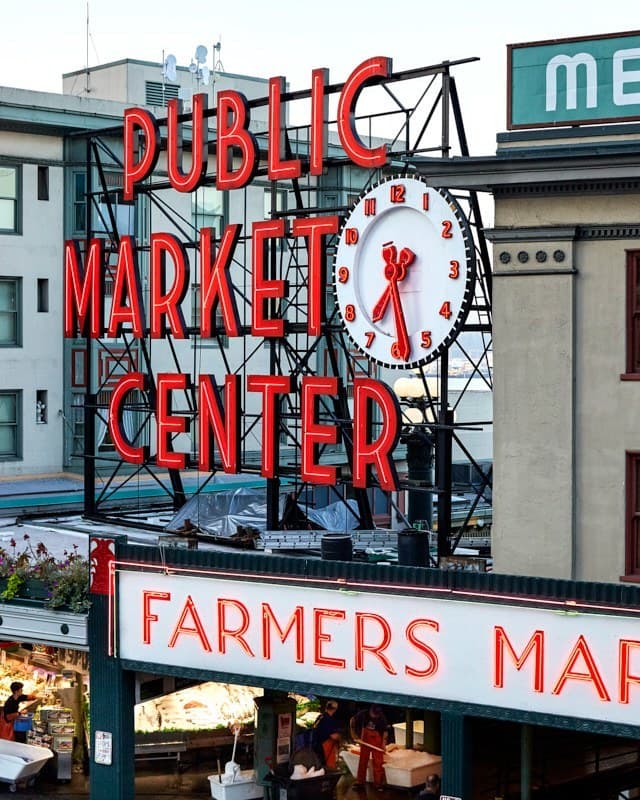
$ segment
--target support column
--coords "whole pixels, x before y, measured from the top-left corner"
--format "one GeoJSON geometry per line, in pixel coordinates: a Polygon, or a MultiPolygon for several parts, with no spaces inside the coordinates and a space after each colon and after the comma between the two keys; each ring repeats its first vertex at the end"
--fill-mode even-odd
{"type": "Polygon", "coordinates": [[[520,780],[521,786],[520,796],[522,800],[530,800],[531,796],[532,763],[533,745],[533,729],[531,725],[525,724],[521,724],[521,764],[520,768],[521,776],[520,780]]]}
{"type": "Polygon", "coordinates": [[[446,795],[462,798],[462,800],[470,800],[471,795],[472,775],[470,719],[461,714],[450,712],[442,712],[441,717],[442,752],[442,779],[441,792],[446,795]]]}
{"type": "Polygon", "coordinates": [[[91,559],[96,568],[92,576],[91,592],[92,604],[89,612],[88,627],[89,652],[91,669],[90,680],[91,753],[90,776],[90,800],[135,800],[134,729],[135,677],[133,672],[123,671],[119,658],[109,654],[109,571],[110,564],[117,555],[118,540],[126,541],[125,537],[92,537],[90,545],[91,559]]]}
{"type": "Polygon", "coordinates": [[[442,750],[441,719],[440,713],[436,711],[426,710],[423,717],[423,748],[428,752],[435,755],[440,755],[442,750]]]}

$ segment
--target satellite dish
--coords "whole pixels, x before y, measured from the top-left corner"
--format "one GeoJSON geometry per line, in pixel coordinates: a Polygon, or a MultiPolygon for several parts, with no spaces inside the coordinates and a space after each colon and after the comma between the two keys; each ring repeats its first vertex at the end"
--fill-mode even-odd
{"type": "Polygon", "coordinates": [[[206,62],[208,52],[207,47],[203,45],[198,45],[195,52],[195,57],[198,63],[202,64],[206,62]]]}
{"type": "Polygon", "coordinates": [[[190,64],[188,68],[191,73],[194,74],[197,72],[198,68],[197,64],[192,59],[190,64]]]}
{"type": "Polygon", "coordinates": [[[201,79],[202,83],[207,84],[209,83],[210,77],[210,69],[206,66],[202,66],[200,70],[201,79]]]}
{"type": "Polygon", "coordinates": [[[176,65],[177,63],[176,57],[171,54],[166,57],[164,63],[162,73],[167,80],[174,81],[177,79],[176,65]]]}

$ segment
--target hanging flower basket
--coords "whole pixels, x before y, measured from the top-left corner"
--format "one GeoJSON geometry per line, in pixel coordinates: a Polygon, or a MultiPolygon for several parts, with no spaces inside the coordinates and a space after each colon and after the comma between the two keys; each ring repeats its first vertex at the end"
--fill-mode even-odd
{"type": "Polygon", "coordinates": [[[75,545],[71,552],[65,551],[63,558],[55,558],[41,541],[35,547],[31,544],[29,534],[23,536],[26,545],[20,551],[15,540],[11,540],[9,549],[0,548],[0,602],[8,602],[14,599],[25,599],[42,602],[50,608],[66,609],[78,613],[87,611],[90,605],[89,594],[89,561],[78,552],[75,545]]]}

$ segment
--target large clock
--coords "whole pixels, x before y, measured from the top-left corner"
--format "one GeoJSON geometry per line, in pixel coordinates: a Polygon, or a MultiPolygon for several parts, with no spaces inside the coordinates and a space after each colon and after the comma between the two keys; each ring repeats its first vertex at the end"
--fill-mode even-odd
{"type": "Polygon", "coordinates": [[[434,360],[454,341],[468,313],[474,294],[475,270],[474,244],[466,219],[458,204],[447,191],[427,185],[423,180],[413,177],[394,177],[378,184],[363,194],[351,211],[341,231],[334,264],[334,288],[338,309],[346,331],[353,342],[367,357],[385,366],[399,368],[417,367],[434,360]]]}

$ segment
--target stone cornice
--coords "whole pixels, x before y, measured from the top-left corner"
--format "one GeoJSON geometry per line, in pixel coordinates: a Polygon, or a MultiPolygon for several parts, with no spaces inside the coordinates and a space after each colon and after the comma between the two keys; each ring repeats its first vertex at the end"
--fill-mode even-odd
{"type": "Polygon", "coordinates": [[[485,236],[489,241],[497,243],[517,242],[572,241],[576,239],[578,230],[577,226],[543,226],[545,227],[502,228],[484,229],[485,236]]]}

